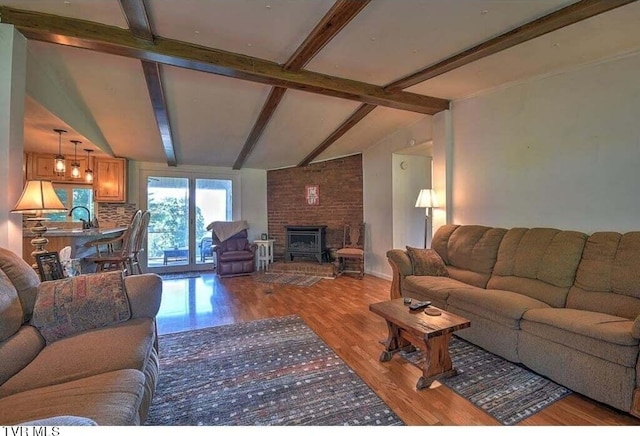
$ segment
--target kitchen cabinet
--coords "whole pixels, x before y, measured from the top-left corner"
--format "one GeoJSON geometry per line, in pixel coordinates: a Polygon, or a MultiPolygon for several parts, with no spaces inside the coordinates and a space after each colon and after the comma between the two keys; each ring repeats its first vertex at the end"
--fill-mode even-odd
{"type": "Polygon", "coordinates": [[[54,169],[55,161],[54,155],[49,154],[29,153],[27,156],[27,163],[26,167],[27,175],[27,180],[49,180],[57,183],[62,182],[66,182],[84,184],[91,184],[84,179],[84,172],[87,167],[87,157],[78,157],[77,160],[79,166],[81,177],[77,179],[71,176],[71,165],[74,161],[73,157],[65,156],[66,160],[66,169],[65,174],[60,175],[55,173],[54,169]]]}
{"type": "Polygon", "coordinates": [[[94,197],[95,201],[101,202],[122,203],[126,202],[126,159],[122,158],[94,158],[94,197]]]}

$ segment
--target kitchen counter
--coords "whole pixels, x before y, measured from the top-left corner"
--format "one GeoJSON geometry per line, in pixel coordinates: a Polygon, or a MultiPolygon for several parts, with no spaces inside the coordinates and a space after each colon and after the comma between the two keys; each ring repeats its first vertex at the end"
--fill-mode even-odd
{"type": "MultiPolygon", "coordinates": [[[[95,271],[95,266],[92,261],[87,261],[86,258],[97,255],[96,247],[88,246],[89,243],[101,239],[115,238],[126,231],[128,227],[102,228],[80,229],[70,229],[56,228],[52,225],[44,235],[49,241],[45,248],[51,252],[55,251],[58,252],[63,248],[67,246],[71,246],[71,258],[77,258],[81,259],[82,273],[95,271]]],[[[34,248],[30,243],[33,236],[28,228],[23,231],[23,259],[32,265],[35,261],[31,254],[34,248]]]]}
{"type": "MultiPolygon", "coordinates": [[[[57,237],[91,237],[100,236],[100,237],[112,235],[117,236],[116,234],[124,232],[128,227],[102,228],[80,229],[66,229],[51,227],[50,226],[45,234],[46,238],[57,237]]],[[[28,228],[24,236],[29,238],[28,228]]]]}

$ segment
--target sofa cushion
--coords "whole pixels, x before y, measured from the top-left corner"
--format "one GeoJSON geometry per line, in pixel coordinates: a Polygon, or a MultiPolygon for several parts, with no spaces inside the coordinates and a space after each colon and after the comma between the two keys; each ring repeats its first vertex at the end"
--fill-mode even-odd
{"type": "Polygon", "coordinates": [[[422,300],[430,300],[436,306],[446,310],[447,300],[450,294],[456,292],[461,289],[480,289],[475,287],[451,278],[445,277],[419,276],[412,275],[405,278],[403,284],[403,294],[401,295],[422,300]]]}
{"type": "Polygon", "coordinates": [[[458,276],[454,276],[451,268],[449,268],[449,276],[479,287],[485,287],[493,269],[496,259],[500,242],[506,231],[505,229],[474,225],[446,225],[439,228],[433,238],[432,247],[441,257],[447,266],[452,266],[456,269],[474,273],[458,276]]]}
{"type": "Polygon", "coordinates": [[[32,313],[38,286],[40,282],[39,276],[32,267],[19,256],[7,249],[0,247],[0,268],[12,282],[19,296],[24,314],[24,320],[27,321],[32,313]]]}
{"type": "Polygon", "coordinates": [[[10,378],[29,364],[38,354],[44,347],[45,343],[44,339],[35,328],[29,325],[24,325],[13,335],[4,341],[0,342],[0,386],[10,378]]]}
{"type": "Polygon", "coordinates": [[[451,294],[448,299],[448,305],[453,308],[458,308],[501,324],[513,329],[518,329],[520,320],[525,312],[533,308],[546,308],[550,306],[545,303],[522,294],[502,290],[484,289],[461,289],[451,294]]]}
{"type": "Polygon", "coordinates": [[[120,270],[106,273],[83,275],[67,279],[43,282],[39,288],[31,324],[38,328],[48,344],[65,337],[88,330],[103,327],[128,320],[131,315],[130,307],[123,283],[123,274],[120,270]]]}
{"type": "Polygon", "coordinates": [[[23,320],[23,313],[21,303],[19,299],[18,294],[12,282],[2,269],[0,271],[0,341],[3,341],[16,333],[22,324],[23,320]]]}
{"type": "Polygon", "coordinates": [[[612,284],[612,291],[615,293],[628,296],[635,298],[640,298],[640,265],[638,261],[638,255],[640,252],[640,232],[631,232],[623,234],[618,246],[611,276],[612,284]]]}
{"type": "Polygon", "coordinates": [[[550,308],[546,309],[531,309],[524,314],[521,329],[535,335],[597,357],[628,367],[635,367],[637,362],[639,340],[632,336],[633,321],[607,314],[595,312],[563,308],[550,308]]]}
{"type": "Polygon", "coordinates": [[[412,264],[413,270],[413,274],[419,276],[441,276],[448,277],[449,275],[442,259],[436,251],[432,249],[424,249],[406,246],[406,249],[412,264]]]}
{"type": "Polygon", "coordinates": [[[632,232],[624,234],[613,232],[598,232],[593,234],[588,238],[576,276],[575,284],[570,290],[567,299],[566,307],[584,310],[606,313],[631,319],[635,318],[640,312],[640,299],[636,297],[640,289],[640,269],[637,259],[640,248],[640,232],[632,232]]]}
{"type": "Polygon", "coordinates": [[[44,387],[23,392],[0,399],[0,424],[5,425],[15,425],[22,422],[65,415],[72,415],[86,417],[103,426],[135,425],[139,424],[138,411],[144,392],[145,377],[140,371],[129,369],[101,374],[65,383],[44,387]]]}
{"type": "Polygon", "coordinates": [[[555,307],[564,307],[568,290],[572,286],[587,236],[583,233],[546,228],[513,228],[508,231],[502,240],[491,280],[487,283],[487,288],[508,290],[526,295],[555,307]],[[534,286],[532,280],[540,282],[541,286],[534,286]],[[508,280],[503,280],[502,277],[512,277],[508,280]]]}
{"type": "Polygon", "coordinates": [[[0,386],[0,397],[45,386],[72,381],[97,374],[123,369],[144,370],[155,339],[155,325],[152,319],[140,318],[100,329],[91,330],[81,334],[62,339],[46,346],[29,365],[0,386]]]}

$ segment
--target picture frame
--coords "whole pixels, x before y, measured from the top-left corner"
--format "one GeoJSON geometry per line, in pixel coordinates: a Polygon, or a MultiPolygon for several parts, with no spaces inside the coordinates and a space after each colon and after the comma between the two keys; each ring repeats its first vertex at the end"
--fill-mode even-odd
{"type": "Polygon", "coordinates": [[[48,281],[57,280],[65,278],[62,266],[57,252],[48,252],[46,253],[35,255],[41,281],[48,281]]]}
{"type": "Polygon", "coordinates": [[[268,240],[268,236],[267,233],[262,233],[261,236],[261,240],[268,240]]]}
{"type": "Polygon", "coordinates": [[[305,188],[305,196],[307,205],[319,205],[319,185],[306,185],[305,188]]]}

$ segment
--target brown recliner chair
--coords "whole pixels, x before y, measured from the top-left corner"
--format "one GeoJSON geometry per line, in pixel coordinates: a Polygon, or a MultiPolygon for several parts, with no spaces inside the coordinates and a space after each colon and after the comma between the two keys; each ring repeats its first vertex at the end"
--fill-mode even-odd
{"type": "Polygon", "coordinates": [[[246,229],[238,233],[222,242],[215,242],[216,239],[214,234],[214,250],[216,254],[217,264],[217,274],[222,277],[227,276],[234,276],[252,274],[255,270],[255,256],[257,245],[249,242],[247,238],[248,236],[246,229]]]}

